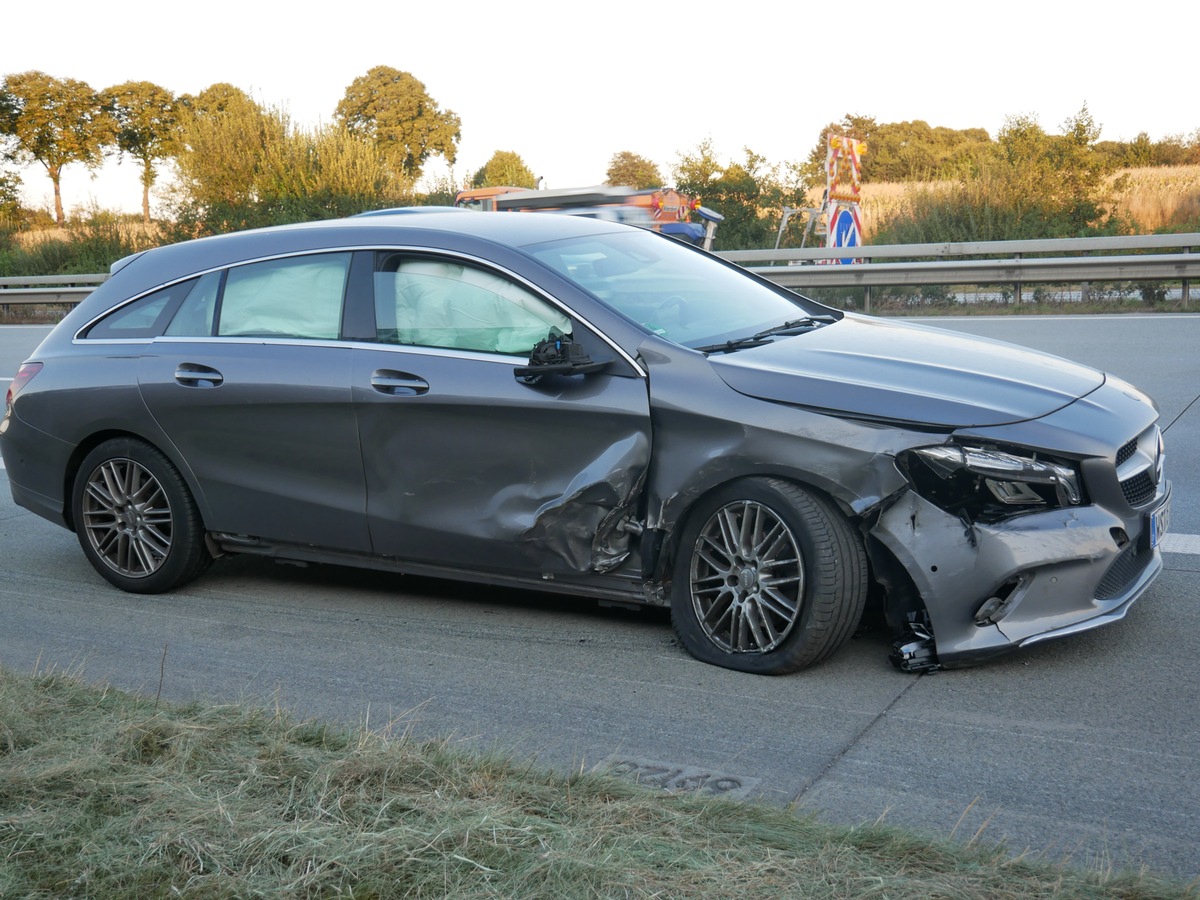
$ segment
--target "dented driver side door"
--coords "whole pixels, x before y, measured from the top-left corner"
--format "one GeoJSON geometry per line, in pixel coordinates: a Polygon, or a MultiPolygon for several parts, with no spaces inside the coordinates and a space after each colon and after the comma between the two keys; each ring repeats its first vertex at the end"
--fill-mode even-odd
{"type": "Polygon", "coordinates": [[[374,552],[404,560],[462,569],[527,575],[602,572],[619,568],[629,554],[630,537],[617,525],[637,513],[652,445],[646,379],[595,336],[531,290],[492,271],[450,261],[381,253],[375,277],[376,345],[355,347],[352,363],[352,383],[366,477],[368,522],[374,552]],[[547,376],[531,384],[513,373],[527,361],[531,347],[552,328],[574,335],[596,358],[609,360],[603,372],[547,376]]]}

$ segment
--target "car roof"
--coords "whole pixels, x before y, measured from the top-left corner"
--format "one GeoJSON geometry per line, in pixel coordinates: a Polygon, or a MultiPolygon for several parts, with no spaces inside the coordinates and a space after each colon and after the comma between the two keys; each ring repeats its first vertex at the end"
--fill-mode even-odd
{"type": "Polygon", "coordinates": [[[118,261],[112,268],[112,277],[79,306],[92,315],[120,300],[192,275],[256,259],[307,252],[370,247],[407,246],[454,251],[490,258],[504,251],[522,253],[522,247],[562,238],[637,230],[621,224],[551,213],[435,210],[416,215],[407,210],[377,211],[370,215],[283,225],[211,236],[150,249],[118,261]]]}
{"type": "MultiPolygon", "coordinates": [[[[432,209],[414,217],[412,207],[390,210],[381,210],[341,219],[301,223],[258,230],[263,233],[285,234],[293,231],[326,230],[332,235],[343,229],[349,234],[365,228],[397,228],[396,239],[404,239],[405,234],[417,230],[474,236],[512,247],[607,229],[578,224],[577,218],[549,212],[485,212],[457,209],[432,209]]],[[[244,236],[253,232],[239,232],[244,236]]]]}

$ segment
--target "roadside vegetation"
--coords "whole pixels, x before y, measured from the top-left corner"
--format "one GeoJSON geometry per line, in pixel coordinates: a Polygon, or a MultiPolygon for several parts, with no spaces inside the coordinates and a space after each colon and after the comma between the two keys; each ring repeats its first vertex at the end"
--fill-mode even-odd
{"type": "Polygon", "coordinates": [[[295,720],[279,710],[200,704],[172,705],[56,674],[21,676],[0,669],[0,897],[315,897],[774,897],[1083,898],[1195,898],[1198,888],[1140,872],[1085,871],[1014,848],[932,841],[877,824],[851,828],[825,825],[797,810],[660,792],[597,773],[559,776],[513,759],[470,751],[444,741],[419,742],[404,735],[401,723],[381,731],[295,720]]]}
{"type": "MultiPolygon", "coordinates": [[[[512,148],[499,149],[473,174],[454,176],[462,125],[459,115],[442,107],[413,73],[375,65],[346,87],[327,124],[313,127],[294,122],[284,108],[261,104],[235,85],[218,82],[192,95],[141,80],[98,89],[80,81],[33,70],[0,76],[0,248],[14,232],[80,225],[97,213],[70,211],[59,190],[64,167],[96,168],[113,157],[133,162],[141,174],[141,221],[165,241],[254,227],[324,218],[398,205],[451,203],[458,188],[510,184],[533,187],[537,167],[512,148]],[[55,189],[53,210],[27,210],[19,203],[22,178],[36,177],[40,168],[55,189]],[[431,161],[446,163],[446,176],[428,176],[431,161]]],[[[1200,129],[1152,140],[1145,133],[1130,141],[1105,141],[1086,104],[1052,131],[1030,114],[1010,115],[994,137],[982,128],[952,129],[917,121],[882,123],[869,116],[849,114],[819,131],[806,158],[771,162],[748,146],[733,160],[720,156],[711,138],[680,152],[668,166],[620,149],[594,181],[643,188],[671,185],[723,214],[718,250],[772,247],[784,208],[804,208],[825,186],[826,135],[843,134],[867,143],[861,171],[863,186],[904,185],[890,208],[864,206],[866,238],[872,243],[999,240],[1131,233],[1147,230],[1200,231],[1200,189],[1194,180],[1179,195],[1161,199],[1156,170],[1200,167],[1200,129]]],[[[782,236],[784,247],[804,240],[804,217],[797,216],[782,236]]],[[[22,273],[12,268],[33,264],[9,253],[9,263],[0,258],[0,276],[22,273]]]]}
{"type": "MultiPolygon", "coordinates": [[[[413,74],[377,65],[348,85],[328,124],[309,128],[225,82],[182,96],[149,82],[133,81],[98,90],[82,82],[35,71],[5,75],[0,83],[0,277],[103,273],[117,259],[147,247],[235,230],[336,217],[392,206],[450,204],[461,186],[535,185],[534,170],[516,150],[499,149],[471,176],[453,176],[462,123],[454,111],[442,108],[413,74]],[[96,167],[113,156],[134,161],[141,174],[141,215],[120,215],[98,209],[68,211],[59,188],[64,166],[96,167]],[[54,187],[53,210],[27,209],[20,202],[22,180],[42,168],[54,187]],[[426,178],[429,163],[436,158],[449,165],[448,175],[426,178]]],[[[994,138],[981,128],[935,128],[922,121],[881,123],[869,116],[849,114],[821,130],[805,159],[774,163],[746,147],[737,159],[721,158],[711,138],[683,152],[666,168],[629,150],[619,150],[595,180],[646,189],[671,184],[725,216],[716,236],[718,251],[820,244],[803,214],[791,216],[780,232],[784,212],[820,206],[825,185],[826,134],[844,134],[866,143],[861,175],[864,239],[870,244],[920,244],[1200,231],[1200,130],[1153,141],[1143,133],[1132,141],[1105,141],[1086,105],[1051,132],[1032,115],[1010,115],[994,138]]],[[[869,300],[861,291],[814,291],[815,297],[836,306],[888,314],[1168,311],[1187,310],[1180,284],[1089,284],[1084,290],[1042,285],[1017,298],[1008,285],[966,297],[951,288],[877,289],[869,300]]],[[[62,309],[0,307],[0,323],[55,321],[62,309]]]]}

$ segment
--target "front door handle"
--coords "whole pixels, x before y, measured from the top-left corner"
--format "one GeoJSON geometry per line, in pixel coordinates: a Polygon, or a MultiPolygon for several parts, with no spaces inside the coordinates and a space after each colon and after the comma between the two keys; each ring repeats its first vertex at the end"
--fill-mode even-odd
{"type": "Polygon", "coordinates": [[[409,373],[392,370],[379,369],[371,375],[371,385],[376,391],[387,394],[399,396],[409,396],[427,393],[430,387],[428,382],[418,376],[409,373]]]}

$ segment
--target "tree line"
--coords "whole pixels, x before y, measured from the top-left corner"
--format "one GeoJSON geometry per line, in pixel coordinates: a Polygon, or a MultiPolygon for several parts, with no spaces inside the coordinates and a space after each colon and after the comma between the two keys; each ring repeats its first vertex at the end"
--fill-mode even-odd
{"type": "MultiPolygon", "coordinates": [[[[415,75],[387,66],[375,66],[349,84],[328,125],[310,129],[294,123],[284,109],[263,106],[235,86],[219,82],[194,95],[179,95],[148,81],[131,81],[96,91],[86,83],[33,71],[6,75],[0,85],[0,214],[19,214],[19,173],[10,167],[40,165],[54,186],[54,219],[66,222],[59,184],[64,166],[96,167],[115,154],[140,166],[143,220],[150,222],[150,192],[168,165],[172,171],[165,224],[170,238],[342,215],[394,205],[450,203],[458,186],[445,177],[421,194],[415,188],[431,157],[455,163],[462,129],[459,115],[441,107],[415,75]]],[[[863,182],[918,182],[905,206],[888,221],[871,225],[874,243],[1021,238],[1109,233],[1130,227],[1113,217],[1106,196],[1111,174],[1120,167],[1200,163],[1200,130],[1153,141],[1144,133],[1131,142],[1099,141],[1100,130],[1085,106],[1052,134],[1030,116],[1010,116],[994,139],[983,129],[933,127],[923,121],[880,123],[870,116],[848,114],[822,130],[805,160],[774,164],[747,147],[733,160],[719,158],[711,138],[678,155],[666,176],[656,163],[627,149],[614,153],[603,180],[640,189],[672,185],[725,215],[718,242],[724,250],[773,244],[783,208],[807,206],[810,190],[824,184],[825,134],[840,132],[866,142],[863,182]]],[[[534,173],[515,150],[499,150],[467,180],[470,185],[536,187],[534,173]]]]}
{"type": "MultiPolygon", "coordinates": [[[[316,213],[344,214],[385,199],[408,198],[429,157],[439,155],[454,163],[462,123],[453,111],[442,109],[413,74],[378,65],[349,85],[328,126],[308,130],[295,124],[283,109],[263,107],[243,91],[227,83],[217,83],[194,95],[179,95],[148,81],[132,81],[97,91],[84,82],[35,71],[6,75],[0,86],[0,157],[9,163],[42,166],[54,186],[54,215],[59,226],[65,222],[60,186],[63,167],[76,164],[94,169],[112,155],[134,159],[141,167],[143,218],[150,222],[149,195],[165,163],[173,163],[178,177],[171,204],[173,214],[205,230],[242,217],[252,207],[259,207],[259,215],[310,218],[316,213]]],[[[19,175],[7,169],[0,184],[0,198],[12,204],[20,185],[19,175]]]]}

